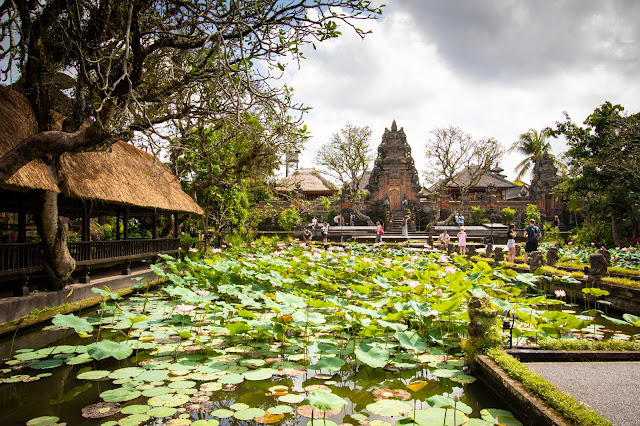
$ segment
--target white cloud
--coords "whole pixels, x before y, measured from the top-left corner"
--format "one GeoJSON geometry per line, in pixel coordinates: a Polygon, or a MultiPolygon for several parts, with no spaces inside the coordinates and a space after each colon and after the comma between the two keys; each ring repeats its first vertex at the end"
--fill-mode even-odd
{"type": "MultiPolygon", "coordinates": [[[[316,150],[348,121],[361,126],[369,125],[373,132],[372,143],[374,150],[380,142],[385,127],[389,127],[394,119],[405,129],[421,179],[424,172],[424,143],[435,126],[456,125],[476,137],[494,137],[507,147],[529,128],[541,129],[563,119],[562,112],[566,110],[576,122],[581,123],[589,113],[605,101],[622,104],[631,112],[640,111],[640,89],[635,72],[638,62],[630,46],[638,30],[628,25],[621,25],[605,33],[616,37],[600,37],[601,45],[586,48],[595,36],[591,33],[585,41],[574,37],[587,37],[582,30],[558,42],[561,48],[547,52],[564,29],[570,31],[560,18],[555,26],[533,25],[521,40],[515,31],[502,27],[490,34],[477,29],[462,35],[482,34],[482,40],[468,40],[468,49],[477,49],[480,43],[496,43],[491,48],[484,46],[490,57],[478,66],[481,71],[469,70],[474,64],[468,61],[482,53],[465,51],[465,40],[443,42],[441,36],[464,26],[474,16],[442,6],[433,10],[442,12],[440,17],[452,22],[439,22],[435,30],[424,27],[435,18],[430,14],[434,5],[416,1],[390,7],[381,20],[366,23],[374,32],[363,40],[344,27],[343,37],[318,44],[316,50],[308,49],[299,71],[287,71],[287,83],[294,88],[295,99],[314,109],[304,119],[313,136],[301,157],[300,167],[313,167],[316,150]],[[523,39],[534,52],[540,72],[528,68],[534,65],[530,62],[519,64],[512,56],[523,39]],[[580,42],[573,56],[562,61],[558,55],[569,50],[570,41],[580,42]],[[542,40],[536,50],[535,39],[542,40]],[[470,59],[460,60],[466,53],[470,59]]],[[[593,6],[582,14],[581,28],[589,21],[596,30],[605,32],[607,25],[616,22],[616,7],[604,7],[600,14],[593,6]]],[[[525,22],[534,12],[514,2],[510,14],[514,22],[525,22]]],[[[511,155],[504,158],[501,164],[510,177],[514,177],[513,167],[523,158],[511,155]]],[[[556,154],[565,149],[559,140],[552,143],[556,154]]],[[[495,22],[500,16],[485,15],[486,22],[495,22]]]]}

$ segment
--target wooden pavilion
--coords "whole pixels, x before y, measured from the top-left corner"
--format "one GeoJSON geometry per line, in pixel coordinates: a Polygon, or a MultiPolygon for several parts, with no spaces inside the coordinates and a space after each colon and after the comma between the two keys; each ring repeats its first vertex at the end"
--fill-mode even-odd
{"type": "MultiPolygon", "coordinates": [[[[176,253],[179,248],[179,231],[180,215],[203,214],[202,209],[183,191],[177,178],[157,158],[122,141],[118,141],[107,151],[62,154],[58,167],[58,176],[53,176],[53,168],[47,166],[47,158],[33,160],[5,181],[0,183],[0,213],[17,215],[17,231],[11,241],[0,243],[0,282],[21,279],[25,290],[24,278],[41,273],[46,265],[40,242],[27,242],[27,227],[28,215],[36,214],[37,205],[32,201],[37,191],[52,191],[58,193],[59,216],[71,219],[81,219],[81,241],[68,243],[69,252],[76,262],[76,271],[81,270],[81,281],[88,282],[89,267],[123,264],[123,273],[128,273],[130,262],[156,256],[160,253],[176,253]],[[92,241],[90,234],[90,219],[105,216],[116,217],[115,240],[105,241],[92,241]],[[129,238],[129,218],[142,218],[151,223],[151,238],[129,238]],[[171,233],[165,239],[159,236],[157,226],[159,215],[170,217],[174,224],[171,233]]],[[[20,94],[0,85],[0,157],[37,130],[37,125],[28,103],[20,94]]]]}

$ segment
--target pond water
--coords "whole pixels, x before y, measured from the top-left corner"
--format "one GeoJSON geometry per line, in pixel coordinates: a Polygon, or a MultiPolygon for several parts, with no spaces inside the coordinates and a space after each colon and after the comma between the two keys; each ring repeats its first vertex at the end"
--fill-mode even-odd
{"type": "Polygon", "coordinates": [[[164,264],[150,268],[168,281],[163,287],[122,300],[107,289],[93,289],[103,300],[100,308],[86,316],[57,314],[49,327],[20,337],[14,344],[7,340],[1,352],[12,357],[2,365],[0,424],[139,425],[308,424],[314,415],[313,425],[365,424],[379,426],[395,424],[489,425],[496,423],[518,425],[518,413],[510,413],[470,374],[461,355],[469,321],[467,303],[472,294],[489,298],[498,309],[516,312],[515,337],[521,341],[538,337],[569,336],[590,331],[594,337],[604,334],[605,326],[592,323],[595,317],[564,312],[568,302],[542,293],[535,287],[536,276],[488,266],[485,262],[469,263],[466,258],[363,246],[327,249],[299,244],[263,244],[246,251],[234,249],[204,258],[164,259],[164,264]]]}

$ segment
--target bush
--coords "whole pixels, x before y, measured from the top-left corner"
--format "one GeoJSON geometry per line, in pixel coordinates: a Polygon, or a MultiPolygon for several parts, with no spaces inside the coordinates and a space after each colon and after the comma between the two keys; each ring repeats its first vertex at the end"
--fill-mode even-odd
{"type": "Polygon", "coordinates": [[[532,218],[533,219],[535,220],[537,225],[539,225],[541,220],[541,215],[539,210],[537,206],[533,204],[529,204],[526,206],[524,222],[523,227],[529,226],[529,222],[532,218]]]}
{"type": "Polygon", "coordinates": [[[506,225],[510,225],[513,221],[516,212],[515,209],[512,209],[508,207],[504,207],[501,212],[502,214],[502,223],[506,225]]]}
{"type": "Polygon", "coordinates": [[[538,341],[538,345],[541,349],[548,350],[588,351],[640,351],[640,342],[626,341],[615,341],[611,340],[605,341],[575,340],[542,339],[538,341]]]}
{"type": "Polygon", "coordinates": [[[561,235],[559,230],[551,225],[551,223],[546,223],[543,225],[544,237],[545,242],[556,242],[560,244],[560,245],[564,245],[565,242],[561,235]]]}
{"type": "Polygon", "coordinates": [[[605,246],[612,246],[613,244],[611,225],[609,221],[604,221],[594,217],[590,226],[585,223],[582,227],[573,229],[570,239],[576,244],[580,246],[591,246],[592,241],[596,247],[605,246]]]}
{"type": "Polygon", "coordinates": [[[480,225],[483,223],[488,223],[488,218],[484,217],[485,213],[486,212],[484,208],[480,207],[472,207],[472,212],[471,216],[470,225],[480,225]]]}
{"type": "Polygon", "coordinates": [[[300,224],[302,220],[298,211],[295,207],[292,206],[282,211],[278,220],[278,223],[285,231],[290,232],[294,229],[296,225],[300,224]]]}

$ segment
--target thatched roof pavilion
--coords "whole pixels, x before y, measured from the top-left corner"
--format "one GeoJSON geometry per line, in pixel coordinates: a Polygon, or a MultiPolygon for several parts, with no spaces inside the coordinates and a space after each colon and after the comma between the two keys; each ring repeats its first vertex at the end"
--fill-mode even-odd
{"type": "MultiPolygon", "coordinates": [[[[125,142],[119,141],[112,146],[110,151],[63,154],[60,160],[58,183],[42,159],[33,160],[4,182],[0,182],[0,189],[23,191],[38,189],[59,192],[66,198],[83,200],[171,212],[195,214],[201,215],[204,211],[182,190],[178,180],[169,169],[153,156],[125,142]]],[[[27,102],[21,94],[0,85],[0,157],[6,153],[27,137],[37,131],[37,125],[27,102]]]]}
{"type": "Polygon", "coordinates": [[[297,192],[303,194],[306,198],[310,199],[322,196],[330,196],[338,193],[338,188],[319,172],[313,168],[303,168],[295,170],[297,171],[281,180],[276,187],[276,191],[283,192],[297,192]]]}

